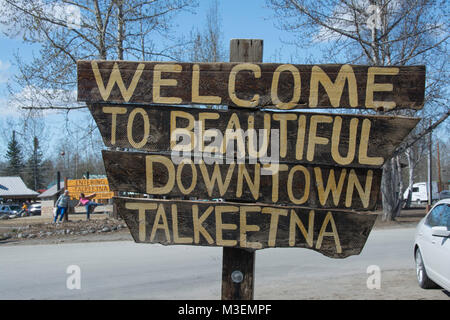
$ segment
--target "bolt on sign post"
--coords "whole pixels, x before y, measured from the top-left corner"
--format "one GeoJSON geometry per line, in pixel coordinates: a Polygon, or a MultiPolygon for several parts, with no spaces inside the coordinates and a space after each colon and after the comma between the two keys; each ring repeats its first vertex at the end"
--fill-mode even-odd
{"type": "Polygon", "coordinates": [[[174,245],[223,246],[222,299],[253,299],[255,252],[263,248],[294,247],[311,249],[331,258],[343,258],[361,253],[376,219],[374,213],[380,190],[383,165],[420,119],[403,117],[310,112],[302,112],[301,109],[343,108],[380,110],[419,109],[423,107],[425,84],[425,66],[413,66],[302,65],[262,63],[263,40],[233,39],[230,45],[230,63],[131,62],[127,61],[78,61],[78,100],[86,102],[96,122],[106,146],[111,149],[102,151],[110,192],[128,192],[153,195],[164,199],[113,197],[118,214],[126,221],[135,242],[174,245]],[[228,105],[227,110],[196,107],[192,105],[228,105]],[[118,148],[130,151],[114,151],[118,148]]]}

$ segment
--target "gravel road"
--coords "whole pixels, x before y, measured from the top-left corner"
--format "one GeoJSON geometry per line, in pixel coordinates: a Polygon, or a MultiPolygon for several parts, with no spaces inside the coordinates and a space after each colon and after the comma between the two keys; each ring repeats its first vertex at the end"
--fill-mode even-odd
{"type": "MultiPolygon", "coordinates": [[[[170,246],[137,244],[132,241],[108,241],[130,236],[123,232],[94,235],[105,241],[85,242],[72,242],[68,238],[57,244],[36,245],[20,244],[0,245],[0,299],[220,299],[222,248],[185,246],[170,246]],[[81,290],[69,290],[66,286],[68,277],[67,268],[71,265],[78,265],[81,271],[81,290]]],[[[260,250],[256,254],[255,283],[255,299],[436,299],[449,300],[449,293],[442,290],[424,290],[419,288],[415,279],[412,245],[415,228],[386,228],[372,231],[362,254],[344,259],[331,259],[311,250],[295,248],[280,248],[260,250]],[[367,274],[367,268],[374,265],[380,268],[381,274],[379,289],[368,289],[367,281],[371,274],[367,274]]]]}

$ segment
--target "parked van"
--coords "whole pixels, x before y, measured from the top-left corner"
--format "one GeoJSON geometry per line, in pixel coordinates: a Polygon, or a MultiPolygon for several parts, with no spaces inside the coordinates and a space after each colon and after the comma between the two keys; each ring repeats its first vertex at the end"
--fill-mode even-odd
{"type": "MultiPolygon", "coordinates": [[[[417,183],[413,184],[411,199],[411,202],[422,203],[428,202],[427,182],[419,182],[421,183],[417,183]]],[[[432,200],[439,200],[438,186],[436,181],[432,181],[432,200]]],[[[409,191],[409,186],[404,193],[403,198],[407,199],[409,191]]]]}

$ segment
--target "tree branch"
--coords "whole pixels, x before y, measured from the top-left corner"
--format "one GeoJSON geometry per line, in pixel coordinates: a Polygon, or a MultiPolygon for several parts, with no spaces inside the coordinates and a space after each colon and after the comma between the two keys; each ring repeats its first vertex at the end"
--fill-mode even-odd
{"type": "Polygon", "coordinates": [[[411,141],[407,144],[397,148],[393,154],[393,156],[396,156],[402,153],[413,145],[419,140],[427,134],[429,133],[437,127],[443,122],[450,116],[450,108],[440,119],[417,135],[413,136],[411,141]]]}

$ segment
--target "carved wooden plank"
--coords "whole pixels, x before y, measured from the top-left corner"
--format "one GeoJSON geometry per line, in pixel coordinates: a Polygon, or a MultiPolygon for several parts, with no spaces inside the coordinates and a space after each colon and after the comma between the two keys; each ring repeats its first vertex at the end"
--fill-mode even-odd
{"type": "Polygon", "coordinates": [[[233,146],[231,150],[248,159],[252,150],[259,151],[285,162],[310,163],[321,165],[336,165],[348,167],[380,167],[390,156],[401,142],[415,126],[420,119],[414,118],[379,116],[369,116],[342,114],[279,112],[243,110],[224,111],[193,108],[133,105],[91,105],[90,109],[107,147],[131,148],[154,152],[169,152],[177,149],[176,144],[186,143],[179,136],[193,137],[191,152],[199,153],[211,150],[213,145],[218,146],[216,155],[226,155],[226,150],[218,140],[221,136],[224,146],[227,135],[227,127],[232,131],[228,135],[231,139],[238,128],[244,132],[236,138],[241,144],[232,139],[233,146]],[[208,138],[212,129],[221,133],[215,133],[214,141],[208,138]],[[180,130],[186,133],[182,134],[177,134],[180,130]],[[254,138],[249,139],[251,131],[254,138]],[[174,143],[171,147],[171,138],[174,143]]]}
{"type": "Polygon", "coordinates": [[[78,61],[78,100],[90,103],[99,102],[116,103],[171,104],[226,105],[247,108],[272,106],[281,109],[306,108],[357,108],[383,110],[404,108],[421,109],[424,103],[425,81],[425,66],[406,66],[376,67],[352,65],[301,65],[266,63],[183,63],[161,62],[99,61],[78,61]]]}
{"type": "Polygon", "coordinates": [[[360,210],[371,210],[375,208],[378,197],[382,170],[378,169],[344,168],[309,165],[279,164],[272,165],[271,169],[262,167],[260,163],[252,164],[227,163],[222,164],[214,163],[207,159],[198,163],[193,159],[185,158],[181,164],[175,164],[169,156],[154,154],[102,150],[103,158],[110,187],[113,191],[133,192],[174,197],[196,197],[202,199],[222,198],[231,201],[236,201],[292,204],[318,208],[336,208],[360,210]]]}
{"type": "Polygon", "coordinates": [[[324,210],[293,206],[264,205],[259,203],[251,204],[205,201],[192,201],[143,199],[115,197],[114,202],[117,206],[119,214],[125,221],[135,241],[143,243],[159,243],[165,245],[188,245],[233,247],[237,248],[258,249],[278,247],[296,247],[312,249],[332,258],[343,258],[360,253],[374,224],[376,218],[376,214],[367,214],[341,210],[324,210]]]}

